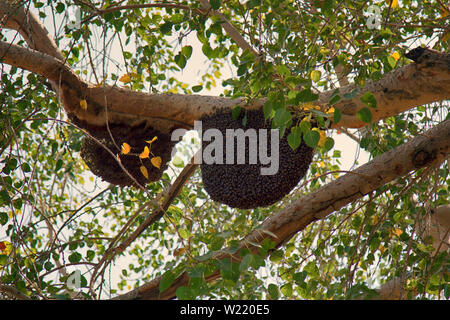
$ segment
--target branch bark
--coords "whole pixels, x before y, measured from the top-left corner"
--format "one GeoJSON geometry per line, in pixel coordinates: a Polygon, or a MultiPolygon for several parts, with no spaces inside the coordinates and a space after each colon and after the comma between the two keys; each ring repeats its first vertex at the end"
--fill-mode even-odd
{"type": "MultiPolygon", "coordinates": [[[[370,162],[305,196],[265,221],[254,231],[243,239],[238,250],[245,247],[256,253],[259,248],[253,244],[261,244],[267,237],[275,242],[276,247],[281,246],[299,232],[315,221],[326,218],[331,213],[377,189],[395,179],[420,168],[439,164],[447,158],[450,152],[450,120],[446,120],[423,134],[412,139],[406,143],[379,156],[370,162]],[[269,232],[260,231],[265,230],[269,232]]],[[[160,277],[136,289],[115,298],[117,299],[170,299],[175,297],[176,289],[180,286],[187,285],[189,281],[187,274],[183,272],[169,289],[159,294],[160,277]]],[[[241,258],[238,254],[220,253],[215,255],[213,259],[223,259],[228,258],[239,262],[241,258]]],[[[206,278],[207,282],[221,277],[218,271],[206,278]]]]}

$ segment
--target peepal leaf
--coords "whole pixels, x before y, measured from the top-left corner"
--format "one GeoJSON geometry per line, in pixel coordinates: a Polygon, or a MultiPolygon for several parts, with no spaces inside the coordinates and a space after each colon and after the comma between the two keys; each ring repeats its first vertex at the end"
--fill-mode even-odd
{"type": "Polygon", "coordinates": [[[128,83],[131,82],[131,79],[129,75],[127,74],[125,74],[119,78],[119,82],[120,81],[124,83],[128,83]]]}
{"type": "Polygon", "coordinates": [[[130,145],[125,142],[122,145],[121,153],[124,154],[128,154],[131,150],[131,149],[130,145]]]}
{"type": "Polygon", "coordinates": [[[146,146],[145,145],[144,150],[139,156],[139,158],[144,159],[149,157],[150,152],[148,146],[146,146]]]}
{"type": "Polygon", "coordinates": [[[157,141],[157,136],[154,137],[150,140],[146,140],[147,143],[152,144],[156,139],[157,141]]]}
{"type": "Polygon", "coordinates": [[[160,169],[160,168],[162,161],[161,157],[158,156],[156,157],[151,158],[151,161],[152,165],[159,169],[160,169]]]}
{"type": "Polygon", "coordinates": [[[147,179],[149,178],[148,171],[146,167],[144,166],[140,166],[140,170],[144,177],[147,179]]]}

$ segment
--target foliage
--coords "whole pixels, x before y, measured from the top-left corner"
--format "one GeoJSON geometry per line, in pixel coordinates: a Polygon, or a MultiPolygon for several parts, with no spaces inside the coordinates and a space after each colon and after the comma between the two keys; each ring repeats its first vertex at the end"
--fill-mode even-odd
{"type": "MultiPolygon", "coordinates": [[[[392,278],[407,275],[410,298],[417,292],[420,298],[449,299],[448,253],[433,254],[432,246],[417,233],[417,226],[431,208],[448,203],[450,181],[448,164],[414,172],[387,185],[343,208],[326,219],[311,225],[281,248],[275,249],[269,241],[260,246],[259,255],[241,249],[239,263],[211,258],[222,249],[234,254],[240,240],[275,212],[340,175],[342,151],[336,150],[329,128],[331,121],[338,122],[341,116],[331,105],[350,96],[332,95],[329,110],[318,110],[314,104],[318,91],[336,88],[335,68],[341,66],[350,80],[361,85],[409,62],[403,54],[420,43],[428,44],[441,51],[449,50],[448,14],[441,1],[401,1],[396,7],[384,1],[308,1],[286,0],[210,1],[212,7],[225,15],[258,52],[259,57],[239,48],[224,30],[221,18],[206,15],[197,1],[178,1],[179,7],[138,8],[149,1],[104,1],[102,9],[127,4],[136,8],[111,10],[101,15],[92,10],[93,1],[75,1],[82,11],[83,24],[80,29],[68,29],[65,14],[72,1],[26,1],[47,26],[56,25],[55,37],[69,64],[89,81],[127,86],[136,91],[194,93],[206,94],[223,80],[223,95],[251,99],[267,97],[264,114],[283,130],[295,124],[286,134],[293,149],[303,140],[318,151],[304,183],[282,201],[270,207],[251,210],[237,210],[209,201],[197,171],[163,215],[122,250],[115,250],[146,219],[159,207],[160,195],[169,188],[193,152],[196,141],[186,141],[178,145],[179,151],[161,180],[147,185],[146,192],[130,187],[122,188],[106,185],[91,174],[79,156],[82,132],[69,123],[56,96],[41,77],[3,65],[0,99],[0,276],[2,282],[33,298],[71,298],[76,291],[85,299],[106,298],[128,291],[162,275],[159,289],[164,292],[184,270],[191,277],[188,285],[176,289],[177,298],[279,299],[338,299],[371,297],[379,285],[392,278]],[[196,56],[203,55],[208,62],[200,71],[197,83],[185,83],[176,78],[196,56]],[[383,20],[379,29],[368,29],[366,10],[372,3],[380,8],[383,20]],[[224,80],[220,70],[230,62],[237,75],[224,80]],[[68,286],[77,271],[81,272],[78,286],[68,286]],[[210,283],[206,279],[218,269],[221,277],[210,283]],[[108,54],[113,47],[121,47],[120,58],[108,54]],[[200,53],[192,44],[191,33],[202,45],[200,53]]],[[[360,148],[375,157],[401,144],[448,117],[448,102],[424,106],[377,123],[371,123],[371,109],[377,105],[370,92],[361,99],[367,106],[357,116],[369,125],[360,137],[360,148]]],[[[0,37],[10,40],[14,33],[4,32],[0,37]]],[[[143,160],[150,154],[144,150],[143,160]]]]}

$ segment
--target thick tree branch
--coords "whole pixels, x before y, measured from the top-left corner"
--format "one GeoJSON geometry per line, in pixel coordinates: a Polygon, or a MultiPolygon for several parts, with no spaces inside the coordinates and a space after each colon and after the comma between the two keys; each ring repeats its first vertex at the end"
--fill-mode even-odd
{"type": "MultiPolygon", "coordinates": [[[[254,231],[242,240],[240,248],[248,248],[254,253],[258,252],[258,247],[252,244],[261,244],[265,238],[269,238],[275,242],[276,248],[282,245],[313,222],[324,218],[333,212],[377,189],[395,179],[405,175],[417,169],[439,164],[447,158],[450,152],[450,120],[447,120],[424,134],[416,137],[404,144],[381,155],[364,165],[311,193],[303,197],[264,222],[254,231]],[[260,231],[265,230],[269,232],[260,231]]],[[[159,286],[160,278],[155,279],[148,283],[126,294],[119,296],[115,299],[167,299],[174,298],[176,289],[180,286],[188,284],[189,278],[184,272],[177,279],[173,285],[163,293],[159,293],[159,286]]],[[[212,258],[217,259],[230,258],[235,261],[240,261],[239,255],[231,255],[227,253],[219,253],[212,258]]],[[[208,282],[219,277],[221,273],[217,272],[207,277],[208,282]]]]}
{"type": "MultiPolygon", "coordinates": [[[[107,120],[111,123],[125,123],[131,126],[145,122],[162,132],[168,132],[177,127],[192,127],[194,121],[221,108],[232,109],[236,104],[248,109],[258,109],[264,104],[265,98],[247,103],[242,99],[232,100],[228,98],[196,95],[150,94],[132,91],[128,89],[109,86],[97,87],[78,78],[74,72],[67,68],[61,71],[57,60],[65,60],[44,27],[33,14],[22,7],[14,10],[3,0],[0,4],[0,14],[5,27],[18,30],[25,39],[30,47],[56,58],[52,63],[50,59],[33,51],[7,50],[8,46],[2,45],[1,55],[6,62],[49,77],[62,100],[66,111],[91,125],[105,126],[107,120]],[[80,100],[87,100],[88,110],[83,110],[80,106],[80,100]],[[17,54],[24,55],[25,59],[18,59],[17,54]]],[[[383,78],[376,82],[368,81],[364,88],[359,88],[354,84],[341,87],[338,93],[343,99],[333,106],[342,111],[342,120],[333,127],[358,128],[367,125],[356,117],[358,111],[366,106],[359,98],[366,92],[371,92],[377,100],[377,108],[371,109],[374,122],[424,104],[450,99],[450,53],[441,53],[427,49],[415,49],[416,62],[385,74],[383,78]],[[352,92],[357,89],[357,93],[352,99],[344,99],[344,94],[352,92]]],[[[235,41],[243,42],[240,47],[249,46],[234,27],[225,21],[224,28],[235,41]],[[233,37],[234,32],[240,37],[233,37]],[[226,29],[229,24],[230,30],[226,29]]],[[[335,90],[319,93],[318,105],[326,107],[335,90]]],[[[205,8],[210,8],[208,1],[199,0],[205,8]]]]}
{"type": "Polygon", "coordinates": [[[46,29],[37,17],[24,6],[16,7],[4,0],[0,0],[0,17],[2,17],[1,24],[2,27],[18,31],[32,49],[45,53],[58,59],[64,62],[64,58],[61,52],[51,37],[46,29]]]}

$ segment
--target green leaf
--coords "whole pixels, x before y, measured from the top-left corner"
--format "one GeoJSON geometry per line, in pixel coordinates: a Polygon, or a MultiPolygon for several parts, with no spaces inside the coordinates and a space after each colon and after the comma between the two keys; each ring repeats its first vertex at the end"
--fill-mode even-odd
{"type": "Polygon", "coordinates": [[[211,242],[209,248],[214,251],[220,250],[223,246],[225,242],[225,239],[221,237],[214,237],[211,242]]]}
{"type": "Polygon", "coordinates": [[[25,162],[26,163],[22,163],[22,170],[25,172],[31,172],[31,168],[29,164],[25,162]]]}
{"type": "Polygon", "coordinates": [[[59,2],[56,6],[56,10],[58,13],[62,13],[65,9],[65,5],[63,3],[59,2]]]}
{"type": "Polygon", "coordinates": [[[11,199],[7,190],[4,189],[0,191],[0,205],[9,205],[11,201],[11,199]]]}
{"type": "Polygon", "coordinates": [[[325,144],[324,142],[324,147],[325,151],[327,151],[331,150],[334,146],[335,142],[333,138],[329,137],[326,137],[325,144]]]}
{"type": "Polygon", "coordinates": [[[252,255],[250,254],[246,254],[242,260],[239,266],[239,271],[242,272],[248,270],[249,266],[250,267],[252,259],[252,255]]]}
{"type": "Polygon", "coordinates": [[[377,104],[377,102],[374,96],[371,92],[365,92],[360,98],[361,101],[366,105],[372,108],[376,108],[377,104]]]}
{"type": "Polygon", "coordinates": [[[288,67],[284,65],[279,65],[276,67],[276,71],[279,75],[283,76],[287,76],[290,75],[290,71],[288,67]]]}
{"type": "Polygon", "coordinates": [[[312,71],[310,76],[312,81],[314,82],[318,82],[319,81],[321,76],[321,72],[318,70],[314,70],[312,71]]]}
{"type": "Polygon", "coordinates": [[[2,265],[6,265],[8,261],[8,255],[6,255],[0,254],[0,266],[2,265]]]}
{"type": "Polygon", "coordinates": [[[96,252],[92,250],[88,250],[86,254],[86,257],[88,261],[92,261],[94,258],[96,253],[94,253],[96,252]]]}
{"type": "Polygon", "coordinates": [[[210,0],[210,4],[213,10],[218,10],[220,8],[221,4],[221,0],[210,0]]]}
{"type": "Polygon", "coordinates": [[[162,34],[166,34],[170,33],[173,25],[173,23],[169,22],[165,22],[164,24],[160,25],[160,30],[162,34]]]}
{"type": "Polygon", "coordinates": [[[265,102],[264,107],[264,116],[266,120],[270,118],[272,114],[272,102],[268,100],[268,101],[265,102]]]}
{"type": "Polygon", "coordinates": [[[175,274],[170,270],[168,270],[162,275],[159,286],[159,292],[161,293],[163,292],[171,286],[175,279],[175,274]]]}
{"type": "Polygon", "coordinates": [[[269,284],[268,288],[268,292],[271,300],[277,300],[279,297],[279,291],[278,286],[277,286],[274,284],[269,284]]]}
{"type": "Polygon", "coordinates": [[[365,107],[361,109],[357,112],[357,118],[361,121],[366,123],[370,123],[372,120],[372,115],[370,110],[366,107],[365,107]]]}
{"type": "Polygon", "coordinates": [[[277,264],[281,262],[284,257],[283,251],[281,250],[277,250],[273,252],[272,253],[270,256],[270,261],[271,261],[277,264]]]}
{"type": "Polygon", "coordinates": [[[241,107],[236,105],[233,109],[232,112],[232,116],[233,120],[239,119],[237,118],[240,116],[242,108],[241,107]]]}
{"type": "Polygon", "coordinates": [[[303,103],[316,101],[318,98],[319,97],[318,94],[313,93],[310,89],[304,89],[298,94],[297,95],[297,103],[303,102],[303,103]]]}
{"type": "Polygon", "coordinates": [[[185,286],[180,286],[182,287],[178,287],[176,291],[176,295],[179,300],[191,300],[195,298],[190,288],[185,286]]]}
{"type": "Polygon", "coordinates": [[[63,160],[62,159],[58,159],[56,164],[55,171],[59,171],[61,168],[63,164],[63,160]]]}
{"type": "Polygon", "coordinates": [[[281,108],[276,111],[276,112],[273,120],[276,126],[277,127],[286,126],[288,127],[289,126],[291,121],[292,121],[292,116],[290,112],[286,109],[281,108]]]}
{"type": "Polygon", "coordinates": [[[304,134],[310,131],[311,127],[311,123],[309,121],[303,120],[305,121],[301,121],[299,125],[300,128],[302,133],[304,134]]]}
{"type": "Polygon", "coordinates": [[[320,139],[320,135],[317,131],[313,130],[311,130],[304,134],[303,138],[306,144],[311,147],[313,148],[316,147],[320,139]]]}
{"type": "Polygon", "coordinates": [[[335,109],[334,111],[333,118],[333,122],[336,124],[341,120],[342,116],[342,111],[339,109],[335,109]]]}
{"type": "Polygon", "coordinates": [[[20,210],[22,208],[23,202],[21,198],[17,198],[19,199],[15,199],[13,202],[13,207],[16,209],[20,210]]]}
{"type": "Polygon", "coordinates": [[[191,233],[186,229],[179,229],[178,232],[180,236],[184,239],[189,239],[191,235],[191,233]]]}
{"type": "Polygon", "coordinates": [[[291,283],[287,283],[283,285],[280,289],[280,290],[283,294],[284,295],[287,297],[291,297],[293,292],[292,284],[291,283]]]}
{"type": "Polygon", "coordinates": [[[77,252],[73,252],[68,258],[71,263],[77,263],[81,261],[82,257],[82,255],[81,254],[77,252]]]}
{"type": "Polygon", "coordinates": [[[244,128],[245,127],[247,123],[247,114],[245,114],[242,120],[242,124],[244,128]]]}
{"type": "Polygon", "coordinates": [[[174,57],[174,59],[175,61],[178,66],[182,69],[186,66],[187,61],[184,55],[180,53],[178,54],[174,57]]]}
{"type": "Polygon", "coordinates": [[[5,225],[8,222],[9,218],[7,213],[5,212],[0,212],[0,223],[1,225],[5,225]]]}
{"type": "Polygon", "coordinates": [[[346,93],[343,95],[345,99],[353,99],[356,95],[358,91],[358,89],[356,88],[354,89],[349,93],[346,93]]]}
{"type": "Polygon", "coordinates": [[[189,59],[191,57],[193,50],[192,46],[187,45],[189,46],[184,46],[181,51],[181,53],[186,57],[184,58],[189,59]]]}
{"type": "Polygon", "coordinates": [[[184,166],[185,166],[183,161],[179,156],[175,156],[172,161],[174,166],[180,168],[184,168],[184,166]]]}
{"type": "Polygon", "coordinates": [[[192,89],[193,92],[198,92],[202,90],[203,88],[203,86],[201,85],[196,85],[198,86],[193,86],[192,89]]]}
{"type": "Polygon", "coordinates": [[[319,276],[319,270],[316,264],[312,261],[311,261],[304,267],[304,271],[306,271],[309,276],[314,278],[319,276]]]}
{"type": "Polygon", "coordinates": [[[291,131],[287,137],[287,140],[289,145],[293,150],[297,149],[300,145],[302,140],[302,132],[300,127],[296,126],[291,128],[291,131]]]}

